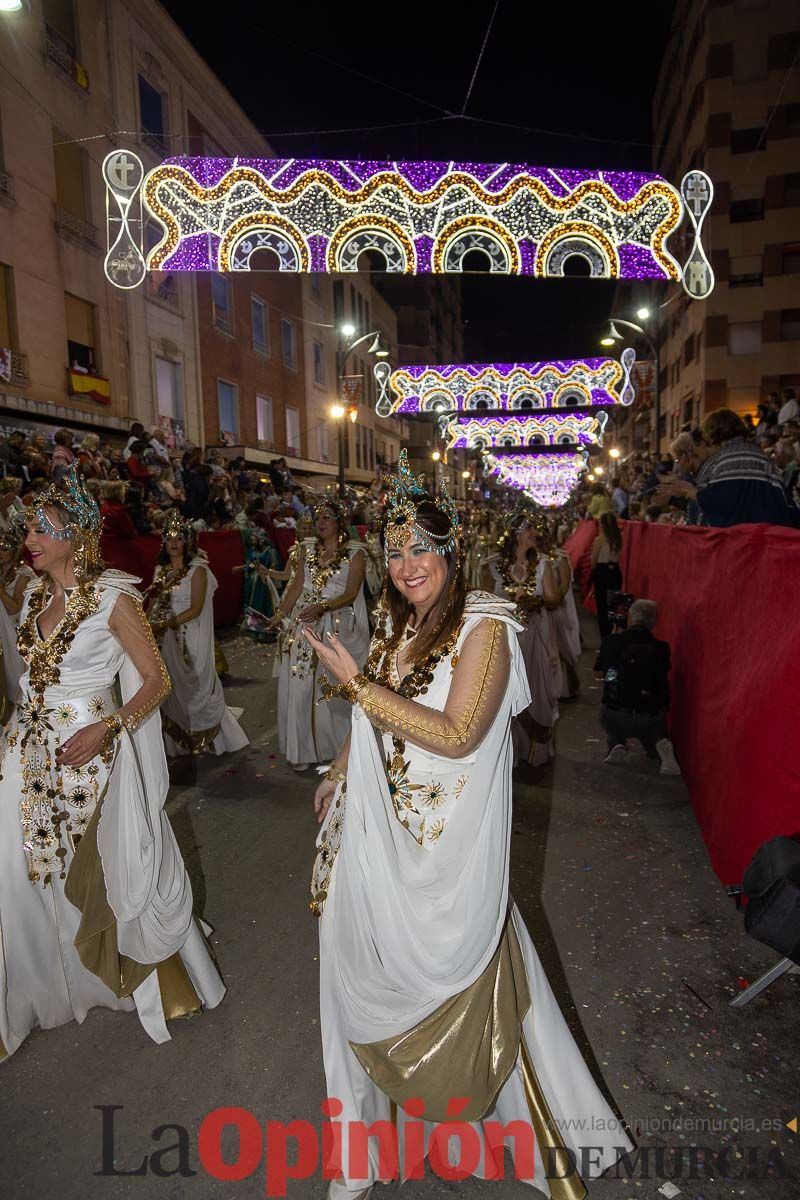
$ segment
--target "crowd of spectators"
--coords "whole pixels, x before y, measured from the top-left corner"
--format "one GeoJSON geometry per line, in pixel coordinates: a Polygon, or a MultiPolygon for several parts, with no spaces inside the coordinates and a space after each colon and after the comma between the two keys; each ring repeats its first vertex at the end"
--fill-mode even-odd
{"type": "Polygon", "coordinates": [[[162,430],[147,432],[140,423],[133,423],[124,446],[116,446],[93,433],[82,434],[61,428],[51,437],[35,431],[12,430],[0,438],[0,527],[7,522],[52,482],[58,484],[72,465],[76,464],[103,509],[105,533],[120,537],[130,537],[159,530],[167,511],[176,507],[201,530],[239,529],[244,522],[260,529],[271,539],[280,525],[293,529],[298,521],[308,515],[311,500],[294,478],[285,459],[279,458],[261,470],[248,469],[243,458],[226,459],[220,450],[213,448],[204,453],[192,446],[180,451],[168,448],[162,430]]]}
{"type": "Polygon", "coordinates": [[[758,421],[724,408],[710,412],[698,428],[686,428],[671,444],[670,453],[659,457],[634,454],[616,466],[611,479],[584,484],[577,501],[582,514],[597,519],[608,511],[623,519],[721,527],[759,522],[800,528],[800,408],[793,388],[786,388],[782,394],[774,393],[759,408],[758,421]]]}

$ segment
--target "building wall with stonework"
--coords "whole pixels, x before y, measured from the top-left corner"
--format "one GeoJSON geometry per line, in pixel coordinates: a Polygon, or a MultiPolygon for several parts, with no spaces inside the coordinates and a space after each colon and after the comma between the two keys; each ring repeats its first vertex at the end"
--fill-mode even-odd
{"type": "MultiPolygon", "coordinates": [[[[682,293],[660,308],[654,331],[658,343],[661,392],[661,444],[663,449],[684,425],[723,405],[748,414],[771,390],[800,385],[800,72],[796,69],[800,39],[800,10],[792,0],[684,0],[678,3],[655,94],[653,121],[656,169],[676,183],[690,167],[702,167],[714,181],[715,201],[703,233],[716,274],[716,288],[706,301],[692,301],[682,293]]],[[[653,294],[656,307],[669,297],[653,294]]]]}

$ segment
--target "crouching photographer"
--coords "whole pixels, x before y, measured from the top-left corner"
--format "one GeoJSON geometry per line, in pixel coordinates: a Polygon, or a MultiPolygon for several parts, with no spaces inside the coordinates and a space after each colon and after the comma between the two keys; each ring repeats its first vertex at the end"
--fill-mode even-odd
{"type": "Polygon", "coordinates": [[[657,621],[658,607],[653,601],[642,599],[633,602],[628,611],[627,629],[607,635],[603,640],[594,669],[604,677],[600,722],[609,742],[605,763],[623,762],[627,756],[629,739],[639,740],[650,758],[660,758],[662,774],[680,775],[671,742],[667,736],[666,719],[669,701],[670,646],[652,633],[657,621]]]}

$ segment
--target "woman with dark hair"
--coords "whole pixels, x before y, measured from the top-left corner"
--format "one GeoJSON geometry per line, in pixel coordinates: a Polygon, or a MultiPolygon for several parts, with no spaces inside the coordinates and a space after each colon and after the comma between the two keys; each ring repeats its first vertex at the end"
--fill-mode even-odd
{"type": "Polygon", "coordinates": [[[209,752],[217,755],[238,750],[250,743],[234,714],[227,706],[216,669],[213,610],[213,597],[217,584],[204,553],[198,550],[196,533],[188,522],[184,522],[177,510],[171,510],[164,523],[161,554],[148,595],[148,618],[158,641],[172,682],[172,691],[162,707],[162,724],[166,749],[169,756],[209,752]]]}
{"type": "Polygon", "coordinates": [[[304,771],[312,763],[329,762],[341,747],[349,725],[349,707],[343,699],[321,706],[323,671],[313,649],[301,633],[302,626],[313,626],[321,638],[336,634],[354,659],[363,665],[369,643],[369,625],[363,590],[365,566],[365,546],[351,539],[346,506],[337,499],[325,499],[316,509],[317,536],[302,541],[295,557],[293,575],[284,592],[271,625],[281,626],[276,663],[279,667],[278,706],[278,730],[279,748],[295,771],[304,771]]]}
{"type": "MultiPolygon", "coordinates": [[[[577,1049],[547,981],[523,920],[508,896],[512,776],[511,720],[531,701],[510,602],[466,588],[457,511],[445,492],[434,501],[411,472],[403,450],[387,504],[384,531],[387,572],[378,626],[364,672],[335,635],[321,640],[310,628],[304,634],[352,710],[350,735],[314,798],[322,825],[312,883],[312,909],[320,916],[321,1027],[328,1096],[337,1098],[336,1122],[351,1130],[395,1121],[405,1153],[404,1172],[418,1179],[428,1152],[447,1162],[448,1125],[455,1096],[459,1125],[472,1124],[481,1147],[491,1135],[480,1122],[520,1123],[538,1150],[525,1178],[549,1194],[545,1163],[561,1162],[564,1194],[583,1194],[575,1163],[581,1159],[579,1129],[592,1128],[591,1171],[600,1174],[629,1145],[577,1049]],[[406,1137],[408,1113],[414,1113],[417,1134],[406,1137]]],[[[330,1200],[367,1200],[383,1167],[373,1138],[363,1159],[351,1154],[352,1138],[326,1167],[342,1173],[330,1183],[330,1200]]],[[[468,1171],[490,1178],[504,1152],[501,1139],[496,1155],[476,1155],[468,1171]]]]}
{"type": "Polygon", "coordinates": [[[20,698],[5,732],[0,808],[0,1059],[15,1052],[32,1029],[83,1021],[93,1006],[138,1013],[146,1032],[156,1043],[169,1040],[166,1019],[220,1003],[225,990],[193,912],[192,890],[164,807],[169,783],[157,708],[169,691],[169,679],[145,619],[134,577],[103,569],[99,553],[100,512],[73,467],[61,488],[51,487],[37,499],[29,514],[26,544],[39,576],[25,591],[17,643],[25,664],[20,698]]]}
{"type": "Polygon", "coordinates": [[[600,517],[598,523],[598,533],[591,547],[592,576],[597,607],[597,617],[601,637],[608,635],[613,629],[608,610],[608,593],[622,588],[622,575],[619,563],[622,546],[622,533],[613,512],[605,512],[600,517]]]}

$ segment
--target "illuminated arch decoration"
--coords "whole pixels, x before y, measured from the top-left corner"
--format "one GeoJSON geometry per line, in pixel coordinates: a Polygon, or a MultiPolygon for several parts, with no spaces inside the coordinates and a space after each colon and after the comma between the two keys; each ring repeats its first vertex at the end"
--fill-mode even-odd
{"type": "Polygon", "coordinates": [[[626,391],[619,386],[629,380],[630,370],[615,359],[600,357],[575,360],[556,360],[527,363],[457,364],[434,366],[402,366],[390,374],[383,371],[376,410],[379,416],[489,411],[520,412],[528,409],[583,408],[633,403],[634,394],[630,387],[626,391]]]}
{"type": "Polygon", "coordinates": [[[546,452],[534,455],[486,455],[487,469],[502,484],[521,492],[541,507],[558,508],[567,503],[587,464],[586,451],[566,452],[546,452]]]}
{"type": "Polygon", "coordinates": [[[573,447],[578,445],[601,446],[608,416],[605,410],[600,410],[595,414],[564,413],[541,416],[519,416],[512,414],[497,414],[485,417],[457,416],[447,423],[448,448],[470,448],[488,450],[495,448],[543,447],[560,445],[573,447]]]}
{"type": "Polygon", "coordinates": [[[476,249],[485,255],[489,271],[537,276],[561,276],[570,257],[586,259],[593,277],[682,280],[691,295],[707,295],[714,280],[700,242],[700,228],[713,194],[712,182],[701,172],[690,172],[679,190],[657,175],[638,172],[560,169],[508,163],[436,162],[377,162],[256,158],[172,157],[145,174],[141,160],[130,150],[115,150],[102,164],[108,203],[106,275],[115,286],[130,287],[146,271],[244,270],[256,249],[268,248],[278,255],[279,269],[319,272],[355,270],[364,251],[380,252],[388,270],[426,274],[463,271],[465,256],[476,249]],[[666,243],[687,213],[695,236],[689,263],[682,270],[666,243]],[[133,217],[142,200],[151,219],[164,232],[158,243],[144,255],[141,225],[133,217]],[[282,229],[287,249],[277,242],[282,229]],[[691,267],[691,287],[683,276],[691,267]]]}

